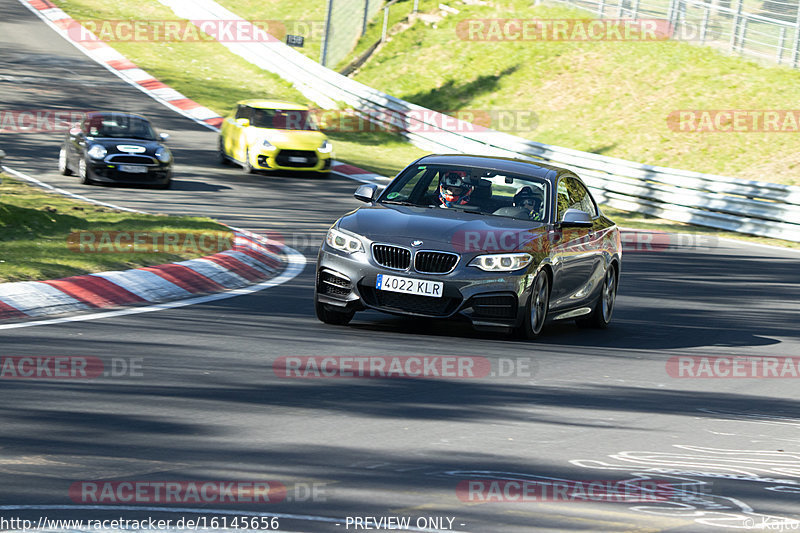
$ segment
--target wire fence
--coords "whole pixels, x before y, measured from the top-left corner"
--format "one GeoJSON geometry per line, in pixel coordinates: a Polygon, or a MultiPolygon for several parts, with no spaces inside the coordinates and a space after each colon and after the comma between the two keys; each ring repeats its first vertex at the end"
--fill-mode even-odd
{"type": "Polygon", "coordinates": [[[328,0],[326,19],[326,30],[320,58],[320,63],[325,66],[335,65],[347,56],[352,50],[361,36],[365,33],[368,23],[379,11],[384,4],[384,0],[328,0]]]}
{"type": "Polygon", "coordinates": [[[589,11],[601,18],[661,19],[668,21],[673,38],[710,46],[730,53],[759,58],[800,69],[800,2],[796,0],[564,0],[553,0],[589,11]]]}

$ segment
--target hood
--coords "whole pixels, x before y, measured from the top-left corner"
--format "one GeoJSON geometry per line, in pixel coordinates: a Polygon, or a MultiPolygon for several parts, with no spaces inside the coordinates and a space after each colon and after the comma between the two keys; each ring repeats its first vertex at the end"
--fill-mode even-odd
{"type": "Polygon", "coordinates": [[[432,246],[440,250],[464,251],[465,244],[477,244],[480,248],[491,247],[493,242],[499,242],[506,235],[506,243],[511,246],[523,237],[529,242],[543,232],[543,224],[539,222],[521,220],[504,217],[468,213],[454,209],[401,206],[378,206],[362,207],[340,219],[339,227],[347,231],[364,236],[372,241],[401,245],[407,247],[415,240],[423,241],[421,248],[426,250],[432,246]]]}
{"type": "Polygon", "coordinates": [[[138,139],[122,138],[95,137],[86,139],[88,142],[87,147],[92,144],[99,144],[105,147],[109,154],[124,153],[129,153],[132,155],[142,155],[144,154],[153,155],[161,145],[159,141],[138,139]],[[126,147],[133,147],[144,148],[144,151],[130,151],[123,149],[126,147]]]}
{"type": "Polygon", "coordinates": [[[291,149],[314,150],[318,149],[327,138],[325,134],[319,131],[309,130],[263,130],[259,132],[258,138],[261,140],[265,139],[278,148],[285,149],[291,149]]]}

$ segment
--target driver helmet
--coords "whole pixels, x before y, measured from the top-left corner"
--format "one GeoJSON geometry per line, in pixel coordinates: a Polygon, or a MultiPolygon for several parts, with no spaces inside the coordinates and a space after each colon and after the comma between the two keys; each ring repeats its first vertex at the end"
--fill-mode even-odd
{"type": "Polygon", "coordinates": [[[516,207],[522,207],[524,208],[533,214],[538,214],[541,208],[542,200],[540,196],[535,193],[529,186],[524,186],[514,195],[513,204],[516,207]]]}
{"type": "Polygon", "coordinates": [[[464,205],[469,202],[471,193],[474,191],[474,186],[467,181],[466,171],[446,171],[440,179],[439,196],[440,200],[444,206],[449,207],[456,205],[464,205]]]}

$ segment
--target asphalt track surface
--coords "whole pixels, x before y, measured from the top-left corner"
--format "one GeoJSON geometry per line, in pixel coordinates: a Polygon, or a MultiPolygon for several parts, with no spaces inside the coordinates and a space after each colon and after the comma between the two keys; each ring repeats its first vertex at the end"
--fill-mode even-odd
{"type": "Polygon", "coordinates": [[[143,113],[172,135],[170,143],[178,163],[173,191],[84,186],[55,172],[61,133],[0,135],[8,166],[75,193],[151,212],[206,215],[246,229],[284,235],[310,261],[302,273],[285,284],[249,295],[177,309],[100,320],[0,330],[0,356],[91,356],[141,361],[141,374],[83,380],[0,380],[0,517],[128,518],[220,515],[216,510],[281,516],[282,531],[344,531],[346,516],[452,517],[454,530],[480,532],[571,530],[600,531],[701,531],[764,523],[764,516],[800,519],[800,404],[794,379],[674,379],[666,373],[666,361],[673,356],[798,356],[799,254],[723,241],[626,255],[614,322],[607,331],[581,330],[570,324],[552,326],[534,343],[475,333],[460,323],[408,320],[372,312],[360,313],[349,328],[326,326],[314,319],[312,299],[316,245],[335,218],[358,205],[351,195],[358,183],[340,177],[252,176],[216,163],[215,133],[162,107],[87,59],[14,0],[0,0],[0,110],[57,109],[115,109],[143,113]],[[500,360],[532,360],[531,372],[472,379],[287,379],[277,377],[270,364],[280,356],[319,355],[463,355],[487,357],[497,370],[500,360]],[[486,478],[593,480],[634,480],[637,473],[657,480],[702,482],[705,498],[657,504],[562,502],[462,502],[454,490],[460,480],[486,478]],[[278,480],[290,488],[288,500],[272,504],[159,505],[84,510],[68,497],[71,483],[83,480],[278,480]],[[318,496],[303,502],[303,484],[317,484],[318,496]]]}

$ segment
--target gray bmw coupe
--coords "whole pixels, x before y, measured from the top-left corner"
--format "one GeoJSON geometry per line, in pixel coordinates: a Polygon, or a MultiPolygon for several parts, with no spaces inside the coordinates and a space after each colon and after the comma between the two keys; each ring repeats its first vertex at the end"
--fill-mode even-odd
{"type": "Polygon", "coordinates": [[[586,186],[572,171],[540,163],[496,157],[465,155],[429,155],[409,164],[379,195],[377,185],[360,185],[354,196],[367,204],[341,217],[330,228],[318,255],[315,300],[316,315],[324,323],[346,325],[358,310],[371,309],[399,315],[444,318],[465,317],[478,329],[515,332],[526,338],[536,338],[547,321],[573,319],[583,326],[605,328],[611,320],[621,268],[622,252],[618,227],[602,214],[586,186]]]}

